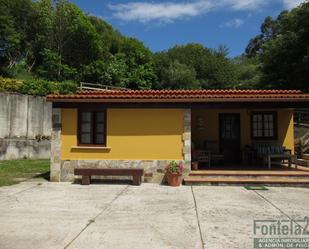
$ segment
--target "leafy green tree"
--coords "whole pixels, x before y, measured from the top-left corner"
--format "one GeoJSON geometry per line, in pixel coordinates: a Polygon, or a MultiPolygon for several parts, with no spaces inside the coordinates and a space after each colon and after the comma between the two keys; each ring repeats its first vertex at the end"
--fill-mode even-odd
{"type": "Polygon", "coordinates": [[[53,26],[53,48],[59,55],[62,61],[72,67],[77,68],[84,64],[87,64],[94,60],[98,58],[97,55],[100,54],[99,47],[97,41],[97,35],[94,28],[88,18],[83,14],[81,10],[74,5],[70,3],[65,0],[57,0],[56,5],[54,21],[53,26]]]}
{"type": "MultiPolygon", "coordinates": [[[[165,52],[159,53],[155,55],[155,69],[158,76],[158,81],[156,84],[156,88],[162,88],[169,87],[170,82],[167,80],[171,79],[165,75],[169,71],[165,69],[171,65],[175,66],[175,61],[183,65],[188,66],[186,72],[194,70],[196,79],[191,82],[187,82],[188,88],[194,88],[198,87],[207,88],[225,88],[231,83],[235,81],[235,65],[226,57],[228,52],[228,47],[222,46],[217,50],[211,50],[199,44],[192,44],[194,43],[181,46],[176,46],[165,52]]],[[[183,88],[183,85],[178,86],[183,88]]]]}
{"type": "Polygon", "coordinates": [[[1,66],[7,66],[9,69],[15,66],[22,58],[27,57],[30,51],[29,47],[33,40],[33,23],[35,14],[31,0],[2,0],[0,6],[0,48],[1,66]]]}
{"type": "MultiPolygon", "coordinates": [[[[277,21],[272,19],[273,18],[269,16],[267,17],[266,17],[262,25],[261,26],[261,34],[260,34],[255,37],[251,39],[245,51],[247,55],[247,56],[251,57],[260,54],[263,50],[263,45],[269,40],[274,38],[277,34],[279,26],[277,21]]],[[[282,11],[282,16],[283,14],[287,12],[283,12],[282,11]]]]}
{"type": "Polygon", "coordinates": [[[308,76],[308,4],[304,4],[300,7],[290,12],[284,11],[275,19],[267,17],[261,27],[261,33],[250,41],[246,51],[246,55],[232,60],[228,58],[229,50],[225,45],[221,45],[216,49],[210,49],[200,44],[192,43],[176,46],[166,51],[153,54],[141,41],[123,36],[109,24],[100,18],[85,14],[75,5],[66,0],[1,0],[0,11],[0,75],[13,75],[18,79],[40,77],[45,79],[61,81],[70,80],[79,80],[107,85],[126,87],[134,89],[147,89],[151,88],[162,89],[167,88],[171,89],[184,88],[192,89],[199,88],[248,88],[259,87],[298,88],[305,89],[308,76]],[[274,82],[276,85],[256,84],[260,82],[274,82]]]}
{"type": "Polygon", "coordinates": [[[127,66],[123,57],[119,53],[117,56],[113,56],[108,60],[99,60],[92,63],[83,67],[82,72],[82,81],[95,83],[99,83],[103,85],[108,85],[122,87],[127,87],[127,66]]]}
{"type": "Polygon", "coordinates": [[[164,89],[166,84],[168,84],[165,77],[166,71],[165,71],[169,66],[171,61],[167,53],[165,52],[157,52],[159,53],[155,53],[153,57],[154,59],[154,68],[157,79],[153,84],[153,88],[156,89],[164,89]]]}
{"type": "Polygon", "coordinates": [[[286,11],[282,12],[274,21],[270,18],[266,18],[264,23],[262,24],[259,45],[258,47],[254,47],[250,41],[247,50],[247,54],[250,56],[256,56],[260,59],[263,76],[262,77],[260,87],[269,88],[301,89],[307,91],[309,90],[308,77],[309,79],[309,27],[309,2],[307,2],[291,10],[290,12],[286,11]]]}
{"type": "Polygon", "coordinates": [[[195,68],[190,67],[175,60],[175,61],[171,62],[167,68],[163,69],[163,76],[164,82],[166,82],[165,88],[172,89],[197,89],[201,87],[196,79],[196,73],[194,69],[195,68]]]}
{"type": "Polygon", "coordinates": [[[235,64],[236,74],[236,81],[233,87],[237,88],[252,89],[257,88],[259,83],[261,82],[262,74],[261,69],[261,65],[259,60],[258,57],[250,57],[250,58],[244,55],[237,57],[233,59],[233,63],[235,64]]]}
{"type": "Polygon", "coordinates": [[[105,57],[110,55],[108,54],[112,54],[114,55],[118,53],[123,39],[123,36],[117,31],[109,24],[103,20],[97,17],[93,16],[89,16],[87,17],[95,29],[97,34],[97,42],[98,42],[102,52],[101,57],[105,57]]]}
{"type": "Polygon", "coordinates": [[[34,40],[32,44],[32,52],[28,58],[27,57],[28,63],[28,71],[30,71],[43,63],[44,59],[44,50],[47,49],[51,50],[53,47],[53,35],[54,13],[53,0],[40,0],[34,3],[34,7],[36,14],[34,25],[35,31],[34,40]]]}
{"type": "Polygon", "coordinates": [[[58,0],[53,2],[50,0],[40,0],[34,4],[37,13],[36,20],[36,28],[31,65],[35,67],[35,71],[42,77],[52,80],[60,80],[77,79],[76,73],[84,64],[88,64],[99,58],[101,51],[99,46],[97,34],[95,29],[86,15],[74,5],[65,0],[58,0]]]}
{"type": "Polygon", "coordinates": [[[224,58],[228,56],[230,52],[230,48],[227,46],[223,44],[219,45],[217,49],[215,51],[216,53],[224,57],[224,58]]]}
{"type": "Polygon", "coordinates": [[[204,81],[205,77],[207,77],[205,74],[205,70],[209,61],[210,60],[212,56],[211,51],[200,44],[191,43],[186,45],[180,46],[176,46],[167,51],[168,56],[172,61],[177,59],[180,63],[188,65],[188,66],[193,68],[196,72],[196,76],[198,80],[204,81]]]}
{"type": "Polygon", "coordinates": [[[124,38],[119,51],[122,55],[125,60],[127,67],[127,76],[128,80],[127,87],[134,89],[149,89],[152,87],[152,83],[156,78],[154,71],[154,67],[153,56],[150,50],[143,45],[143,43],[133,38],[124,38]]]}
{"type": "Polygon", "coordinates": [[[37,71],[38,75],[45,79],[52,80],[64,81],[69,79],[73,80],[77,79],[77,69],[73,68],[68,65],[63,63],[59,54],[53,51],[48,49],[44,49],[42,53],[42,57],[44,58],[42,63],[37,69],[37,71]]]}
{"type": "Polygon", "coordinates": [[[211,60],[205,66],[205,72],[204,70],[205,79],[201,84],[203,88],[209,88],[216,89],[229,88],[234,87],[234,83],[236,82],[236,74],[235,65],[232,64],[230,60],[222,56],[221,54],[216,54],[218,55],[213,56],[211,60]]]}
{"type": "MultiPolygon", "coordinates": [[[[0,63],[1,67],[6,66],[9,68],[13,67],[16,63],[16,56],[17,58],[20,52],[20,47],[21,39],[19,34],[15,29],[14,24],[14,20],[9,16],[5,14],[0,14],[0,63]]],[[[4,10],[0,7],[0,11],[4,10]]]]}

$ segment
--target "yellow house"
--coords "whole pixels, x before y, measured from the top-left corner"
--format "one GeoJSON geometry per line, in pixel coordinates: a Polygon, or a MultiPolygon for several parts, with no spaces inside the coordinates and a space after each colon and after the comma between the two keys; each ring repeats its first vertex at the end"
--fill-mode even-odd
{"type": "Polygon", "coordinates": [[[126,90],[97,90],[93,91],[83,91],[70,95],[48,95],[47,100],[53,102],[53,123],[51,161],[51,181],[74,181],[74,169],[86,167],[105,168],[143,168],[146,173],[152,173],[162,168],[168,161],[173,160],[185,162],[187,171],[191,169],[191,163],[200,159],[207,161],[203,167],[207,168],[211,164],[228,164],[240,166],[250,163],[254,158],[251,153],[257,144],[275,144],[290,150],[293,155],[294,149],[293,108],[300,107],[308,107],[309,95],[298,91],[278,90],[146,90],[140,91],[126,90]],[[196,155],[202,151],[212,153],[212,162],[207,158],[211,154],[196,155]]]}

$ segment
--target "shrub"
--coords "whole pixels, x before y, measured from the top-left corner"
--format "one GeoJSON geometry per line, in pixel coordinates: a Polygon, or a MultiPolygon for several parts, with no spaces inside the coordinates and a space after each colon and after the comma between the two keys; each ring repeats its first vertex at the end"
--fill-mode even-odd
{"type": "Polygon", "coordinates": [[[21,90],[22,93],[27,94],[38,96],[42,96],[53,93],[60,94],[66,94],[76,92],[77,88],[76,84],[72,82],[60,82],[48,81],[40,79],[36,80],[28,80],[24,82],[23,82],[21,90]]]}
{"type": "Polygon", "coordinates": [[[64,94],[75,93],[77,91],[77,87],[76,83],[67,81],[63,82],[50,82],[50,93],[60,94],[64,94]]]}
{"type": "Polygon", "coordinates": [[[0,91],[15,92],[19,92],[21,87],[23,83],[22,81],[10,78],[4,78],[0,76],[0,91]]]}
{"type": "Polygon", "coordinates": [[[26,94],[35,95],[35,96],[39,95],[41,96],[49,94],[51,92],[50,89],[48,81],[40,80],[27,80],[23,82],[21,89],[21,93],[26,94]]]}
{"type": "Polygon", "coordinates": [[[36,79],[21,81],[15,79],[7,78],[0,77],[0,91],[15,92],[32,95],[37,96],[44,96],[52,93],[59,94],[65,94],[72,93],[76,92],[77,88],[76,84],[72,82],[57,82],[44,80],[40,79],[36,79]]]}

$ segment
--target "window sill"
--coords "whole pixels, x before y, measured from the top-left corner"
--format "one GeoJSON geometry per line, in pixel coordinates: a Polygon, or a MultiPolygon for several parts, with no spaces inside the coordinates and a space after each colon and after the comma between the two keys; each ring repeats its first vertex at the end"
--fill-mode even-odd
{"type": "Polygon", "coordinates": [[[97,146],[74,146],[70,148],[74,150],[76,149],[91,150],[110,150],[111,148],[112,147],[97,146]]]}

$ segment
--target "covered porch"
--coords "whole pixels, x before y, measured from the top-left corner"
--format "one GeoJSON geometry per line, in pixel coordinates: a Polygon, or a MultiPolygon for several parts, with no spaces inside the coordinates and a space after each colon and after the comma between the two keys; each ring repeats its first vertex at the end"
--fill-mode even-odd
{"type": "Polygon", "coordinates": [[[229,108],[197,108],[191,110],[191,141],[192,169],[188,176],[184,179],[185,184],[191,185],[195,184],[218,185],[232,184],[236,185],[240,184],[251,185],[276,185],[309,186],[309,169],[294,164],[295,159],[294,152],[294,136],[293,109],[285,108],[272,109],[244,108],[233,109],[229,108]]]}
{"type": "Polygon", "coordinates": [[[191,139],[192,169],[199,170],[214,170],[218,169],[241,170],[248,170],[252,169],[256,170],[271,169],[276,165],[280,165],[286,163],[291,166],[294,160],[294,136],[293,113],[293,109],[252,109],[240,108],[236,109],[224,108],[217,109],[211,108],[199,108],[191,110],[191,139]]]}

